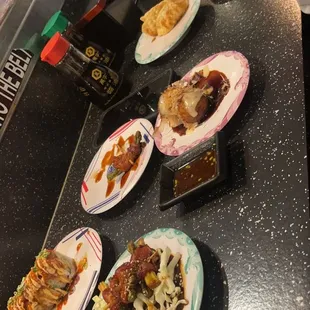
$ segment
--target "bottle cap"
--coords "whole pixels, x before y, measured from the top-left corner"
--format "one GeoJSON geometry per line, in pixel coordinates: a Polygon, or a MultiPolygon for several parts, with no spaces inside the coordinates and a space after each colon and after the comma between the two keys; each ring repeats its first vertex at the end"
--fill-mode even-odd
{"type": "Polygon", "coordinates": [[[57,32],[63,33],[66,29],[69,23],[68,19],[63,15],[61,11],[58,11],[51,17],[45,26],[41,34],[41,36],[45,36],[49,38],[50,38],[57,32]]]}
{"type": "Polygon", "coordinates": [[[67,40],[63,38],[59,32],[57,32],[48,42],[45,46],[41,53],[41,60],[47,62],[52,65],[54,66],[58,64],[62,59],[64,57],[70,46],[70,44],[67,40]]]}

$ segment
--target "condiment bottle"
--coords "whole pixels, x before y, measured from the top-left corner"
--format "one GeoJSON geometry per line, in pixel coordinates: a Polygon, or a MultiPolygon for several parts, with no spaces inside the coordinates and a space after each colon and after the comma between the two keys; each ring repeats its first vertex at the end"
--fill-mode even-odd
{"type": "Polygon", "coordinates": [[[45,26],[41,34],[41,35],[49,38],[50,39],[56,32],[60,32],[68,41],[81,51],[88,57],[94,61],[98,63],[106,65],[113,68],[113,61],[115,57],[115,53],[110,50],[99,45],[86,39],[83,34],[82,34],[76,30],[73,24],[63,15],[61,11],[58,11],[51,17],[45,26]]]}
{"type": "Polygon", "coordinates": [[[94,103],[105,109],[107,108],[110,101],[119,89],[121,82],[119,75],[106,66],[94,62],[77,49],[57,32],[47,43],[41,53],[41,60],[47,62],[61,71],[76,82],[81,93],[85,96],[90,96],[95,99],[94,103]]]}

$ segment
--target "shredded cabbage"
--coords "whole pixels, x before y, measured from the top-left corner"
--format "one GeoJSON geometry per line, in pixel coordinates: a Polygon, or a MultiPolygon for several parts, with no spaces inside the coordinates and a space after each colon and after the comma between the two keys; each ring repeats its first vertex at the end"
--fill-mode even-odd
{"type": "Polygon", "coordinates": [[[160,264],[159,272],[158,273],[158,277],[161,282],[161,284],[154,290],[154,294],[155,300],[160,306],[160,310],[175,310],[179,304],[187,304],[187,301],[185,299],[181,300],[178,300],[178,296],[181,292],[181,288],[175,286],[174,279],[175,268],[181,258],[181,253],[176,253],[172,259],[168,265],[168,263],[171,253],[170,247],[166,247],[163,252],[159,252],[161,257],[160,264]]]}
{"type": "Polygon", "coordinates": [[[176,253],[173,258],[169,264],[167,268],[168,272],[170,278],[174,279],[174,274],[175,268],[181,257],[181,254],[180,253],[176,253]]]}
{"type": "Polygon", "coordinates": [[[142,294],[140,293],[138,293],[137,297],[134,302],[134,308],[137,310],[142,310],[144,309],[143,306],[145,303],[147,306],[147,310],[158,310],[154,305],[153,301],[154,302],[152,297],[149,299],[142,294]]]}
{"type": "Polygon", "coordinates": [[[143,307],[144,303],[143,302],[140,298],[136,298],[133,304],[134,308],[134,309],[139,310],[144,310],[143,307]]]}
{"type": "Polygon", "coordinates": [[[162,253],[161,254],[161,258],[159,272],[158,276],[161,276],[164,280],[164,278],[168,277],[168,272],[167,268],[169,257],[170,259],[171,251],[169,247],[166,247],[162,253]]]}
{"type": "Polygon", "coordinates": [[[188,301],[184,299],[180,300],[176,299],[178,298],[176,296],[173,300],[172,304],[165,310],[176,310],[179,305],[182,304],[187,305],[188,303],[188,301]]]}

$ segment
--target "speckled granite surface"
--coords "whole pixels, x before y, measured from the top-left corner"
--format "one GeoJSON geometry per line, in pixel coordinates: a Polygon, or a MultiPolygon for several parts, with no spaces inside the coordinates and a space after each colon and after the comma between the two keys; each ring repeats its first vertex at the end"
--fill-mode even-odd
{"type": "Polygon", "coordinates": [[[121,204],[110,211],[98,216],[93,216],[84,212],[80,204],[80,191],[81,181],[88,166],[96,151],[91,145],[100,115],[95,106],[91,109],[83,134],[47,237],[47,246],[53,246],[70,231],[82,226],[90,226],[98,231],[103,241],[103,264],[101,279],[106,276],[116,257],[124,250],[127,241],[157,227],[169,226],[181,229],[194,239],[202,255],[206,277],[206,289],[202,309],[229,309],[237,310],[260,309],[307,309],[310,303],[309,262],[309,220],[307,165],[305,135],[300,12],[296,1],[268,0],[257,1],[235,0],[201,8],[188,36],[174,51],[151,65],[139,66],[133,58],[134,44],[128,47],[123,71],[137,87],[166,69],[173,68],[180,76],[188,71],[192,66],[213,53],[225,50],[238,50],[248,58],[251,68],[251,82],[246,96],[239,110],[225,129],[230,141],[230,152],[231,176],[227,183],[213,193],[194,198],[163,213],[158,210],[158,168],[163,158],[155,152],[151,162],[140,182],[121,204]]]}
{"type": "Polygon", "coordinates": [[[1,263],[0,280],[0,309],[5,309],[7,300],[11,296],[24,275],[28,272],[33,263],[35,256],[40,250],[68,169],[85,117],[88,108],[87,104],[72,84],[64,79],[56,70],[40,62],[36,66],[28,83],[2,141],[0,149],[0,186],[1,190],[0,201],[0,217],[1,221],[0,230],[0,259],[1,263]]]}

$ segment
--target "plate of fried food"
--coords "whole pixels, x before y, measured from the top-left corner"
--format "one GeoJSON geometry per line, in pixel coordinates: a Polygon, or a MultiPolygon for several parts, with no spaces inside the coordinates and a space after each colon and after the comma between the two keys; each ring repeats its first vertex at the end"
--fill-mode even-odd
{"type": "Polygon", "coordinates": [[[132,189],[136,184],[142,175],[150,159],[153,149],[154,144],[153,135],[154,130],[152,125],[147,119],[133,119],[123,125],[111,134],[109,138],[105,141],[96,154],[91,162],[82,182],[81,193],[81,202],[85,211],[92,214],[102,213],[112,208],[124,198],[132,189]]]}
{"type": "Polygon", "coordinates": [[[159,112],[155,127],[154,138],[156,145],[161,152],[170,156],[177,156],[205,141],[211,137],[225,126],[235,113],[241,103],[247,89],[249,81],[250,71],[248,61],[241,53],[234,51],[228,51],[213,55],[204,60],[187,73],[182,79],[169,86],[162,94],[159,100],[158,107],[159,112]]]}
{"type": "Polygon", "coordinates": [[[202,262],[198,250],[192,240],[187,235],[180,231],[172,228],[161,228],[148,233],[136,241],[128,244],[127,249],[120,257],[111,270],[105,282],[101,282],[98,287],[100,292],[99,296],[93,298],[94,303],[93,310],[118,310],[122,309],[133,310],[142,310],[146,309],[159,310],[181,310],[200,309],[203,293],[204,279],[202,262]]]}
{"type": "Polygon", "coordinates": [[[83,227],[72,232],[60,241],[54,249],[43,249],[36,258],[33,266],[24,278],[14,294],[9,300],[7,306],[8,310],[26,309],[37,310],[60,310],[73,309],[84,310],[89,302],[97,282],[100,271],[102,258],[102,249],[100,237],[96,231],[87,227],[83,227]]]}
{"type": "Polygon", "coordinates": [[[142,23],[142,33],[139,39],[136,47],[135,56],[136,61],[141,64],[147,64],[157,59],[172,49],[186,34],[200,7],[200,0],[163,0],[148,11],[145,15],[141,17],[142,23]]]}

